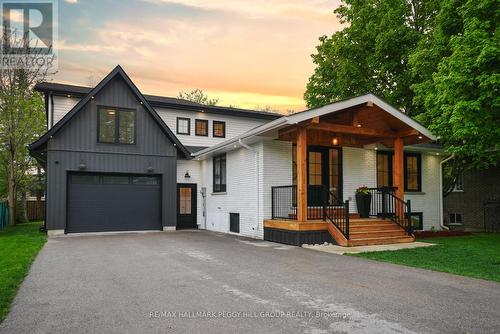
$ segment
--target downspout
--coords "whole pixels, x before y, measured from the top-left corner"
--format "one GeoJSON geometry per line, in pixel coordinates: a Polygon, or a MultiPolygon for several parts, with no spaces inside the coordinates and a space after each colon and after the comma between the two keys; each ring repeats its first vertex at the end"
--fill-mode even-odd
{"type": "Polygon", "coordinates": [[[454,159],[455,155],[454,152],[452,155],[445,159],[440,162],[439,180],[440,190],[440,195],[439,200],[440,198],[439,205],[439,220],[440,226],[442,229],[449,230],[449,228],[448,227],[444,225],[444,214],[443,212],[444,208],[443,203],[444,199],[443,192],[443,167],[445,163],[453,159],[454,159]]]}
{"type": "Polygon", "coordinates": [[[253,229],[258,230],[259,229],[260,221],[259,222],[260,216],[260,162],[260,158],[258,150],[255,149],[244,143],[243,142],[240,137],[240,139],[238,139],[239,144],[246,149],[255,153],[256,159],[257,179],[256,177],[257,182],[256,186],[257,190],[256,192],[257,202],[257,208],[256,223],[253,229]]]}

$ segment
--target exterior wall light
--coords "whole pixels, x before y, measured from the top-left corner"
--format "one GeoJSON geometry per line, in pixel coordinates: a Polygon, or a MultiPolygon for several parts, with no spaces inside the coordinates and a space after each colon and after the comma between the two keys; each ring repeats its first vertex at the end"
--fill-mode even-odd
{"type": "Polygon", "coordinates": [[[85,163],[84,162],[80,162],[79,166],[79,170],[85,170],[87,167],[85,163]]]}
{"type": "Polygon", "coordinates": [[[146,170],[147,170],[148,173],[150,173],[154,172],[154,169],[152,165],[150,163],[149,165],[146,170]]]}
{"type": "Polygon", "coordinates": [[[332,144],[335,146],[337,146],[339,143],[339,139],[336,137],[335,136],[332,140],[332,144]]]}
{"type": "Polygon", "coordinates": [[[184,178],[191,178],[191,177],[188,170],[186,170],[186,172],[184,176],[184,178]]]}

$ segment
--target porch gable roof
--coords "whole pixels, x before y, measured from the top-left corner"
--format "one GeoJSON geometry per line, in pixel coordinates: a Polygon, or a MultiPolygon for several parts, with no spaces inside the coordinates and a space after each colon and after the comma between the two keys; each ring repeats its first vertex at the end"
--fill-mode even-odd
{"type": "Polygon", "coordinates": [[[241,135],[225,141],[219,144],[200,151],[193,154],[195,158],[204,158],[220,152],[229,151],[236,148],[241,147],[244,140],[248,143],[257,141],[258,137],[281,129],[291,125],[295,125],[324,115],[337,113],[344,110],[358,106],[370,103],[377,106],[381,109],[427,138],[432,141],[436,141],[437,137],[432,134],[428,129],[407,115],[371,93],[359,96],[320,107],[300,112],[282,117],[257,127],[246,132],[241,135]]]}

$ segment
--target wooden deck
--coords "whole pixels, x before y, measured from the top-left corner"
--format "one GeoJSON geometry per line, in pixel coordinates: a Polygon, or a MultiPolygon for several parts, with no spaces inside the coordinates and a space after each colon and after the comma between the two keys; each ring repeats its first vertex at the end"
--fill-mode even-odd
{"type": "MultiPolygon", "coordinates": [[[[371,218],[364,219],[358,218],[351,218],[349,231],[350,237],[348,241],[341,233],[331,222],[319,220],[310,220],[305,222],[301,222],[294,220],[264,220],[264,230],[281,231],[284,239],[284,244],[292,236],[296,236],[297,240],[294,244],[309,243],[307,238],[300,238],[301,235],[308,235],[316,234],[313,239],[315,243],[331,242],[332,238],[339,246],[355,246],[368,245],[387,244],[411,242],[415,240],[414,236],[410,236],[398,225],[390,220],[371,218]]],[[[269,241],[281,242],[279,234],[274,233],[277,237],[269,241]]]]}

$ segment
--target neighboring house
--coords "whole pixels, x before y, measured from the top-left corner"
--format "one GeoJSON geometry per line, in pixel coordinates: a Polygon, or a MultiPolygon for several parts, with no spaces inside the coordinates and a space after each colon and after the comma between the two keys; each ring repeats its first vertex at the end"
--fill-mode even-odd
{"type": "Polygon", "coordinates": [[[48,83],[38,84],[36,89],[45,94],[48,132],[30,146],[30,151],[47,170],[47,202],[46,227],[51,235],[80,232],[122,231],[199,228],[294,244],[331,241],[347,245],[412,241],[410,219],[414,229],[440,228],[440,148],[428,144],[436,139],[427,129],[372,94],[365,95],[322,107],[286,116],[273,113],[203,105],[179,99],[142,95],[119,65],[94,88],[48,83]],[[371,220],[360,220],[356,212],[355,189],[364,185],[372,188],[371,220]]]}
{"type": "Polygon", "coordinates": [[[500,167],[496,166],[485,170],[466,170],[457,180],[454,190],[444,198],[444,216],[445,224],[452,229],[471,231],[477,231],[492,230],[491,225],[497,225],[496,230],[500,229],[500,223],[497,221],[500,213],[500,167]]]}

